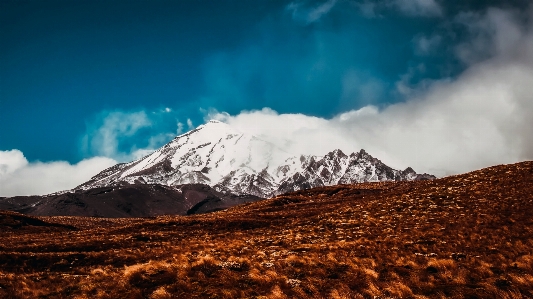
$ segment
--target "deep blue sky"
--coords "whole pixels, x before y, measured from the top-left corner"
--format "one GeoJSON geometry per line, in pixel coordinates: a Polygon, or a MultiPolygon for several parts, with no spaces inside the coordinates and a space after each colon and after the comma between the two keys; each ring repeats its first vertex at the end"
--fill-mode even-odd
{"type": "MultiPolygon", "coordinates": [[[[269,107],[281,113],[301,113],[323,117],[331,117],[341,112],[371,104],[378,106],[405,100],[406,95],[398,89],[398,82],[420,87],[424,81],[457,76],[466,66],[454,54],[454,45],[468,38],[464,28],[452,21],[460,11],[482,11],[489,6],[524,8],[528,1],[439,1],[442,11],[411,11],[393,5],[394,0],[368,1],[339,0],[323,15],[312,14],[328,1],[187,1],[83,1],[23,1],[2,0],[0,4],[0,150],[20,149],[30,161],[66,160],[72,162],[103,153],[83,145],[83,137],[91,139],[111,115],[145,112],[150,124],[126,134],[120,137],[119,147],[125,149],[149,147],[148,137],[163,133],[176,133],[178,121],[185,125],[189,118],[194,126],[201,124],[207,110],[214,109],[232,114],[245,110],[269,107]],[[429,39],[436,34],[441,38],[426,48],[420,46],[421,38],[429,39]],[[374,10],[368,12],[369,4],[375,3],[374,10]]],[[[171,134],[150,144],[157,147],[168,140],[171,134]]]]}

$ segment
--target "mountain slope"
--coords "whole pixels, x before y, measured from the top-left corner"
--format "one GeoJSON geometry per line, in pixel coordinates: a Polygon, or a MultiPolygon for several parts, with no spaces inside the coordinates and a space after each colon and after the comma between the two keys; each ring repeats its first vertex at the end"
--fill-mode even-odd
{"type": "Polygon", "coordinates": [[[87,182],[77,187],[77,191],[101,187],[137,184],[160,184],[172,186],[195,183],[206,184],[221,192],[242,195],[249,194],[264,198],[287,192],[342,183],[431,179],[436,177],[425,174],[417,174],[410,167],[403,171],[392,169],[364,151],[347,155],[338,149],[323,156],[295,156],[280,149],[271,143],[249,134],[243,133],[222,122],[211,120],[206,124],[179,136],[158,150],[136,161],[116,165],[103,171],[87,182]]]}
{"type": "Polygon", "coordinates": [[[244,203],[261,199],[253,196],[237,196],[218,192],[206,185],[198,184],[190,184],[178,186],[170,186],[155,184],[133,184],[135,185],[101,187],[44,196],[36,196],[4,198],[0,198],[0,210],[8,210],[36,216],[67,216],[112,217],[150,217],[162,215],[186,215],[211,212],[221,210],[244,203]]]}
{"type": "Polygon", "coordinates": [[[45,222],[74,226],[76,231],[50,230],[40,232],[36,226],[29,226],[25,229],[1,229],[2,213],[0,213],[0,298],[317,298],[533,298],[533,161],[508,165],[500,165],[465,174],[427,181],[385,182],[330,186],[299,191],[213,213],[185,217],[169,216],[146,219],[110,219],[71,217],[41,217],[45,222]]]}

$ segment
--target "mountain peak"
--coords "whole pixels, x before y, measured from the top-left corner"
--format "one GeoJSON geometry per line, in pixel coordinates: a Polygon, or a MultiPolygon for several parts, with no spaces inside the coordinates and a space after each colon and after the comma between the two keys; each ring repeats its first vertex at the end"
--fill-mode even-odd
{"type": "Polygon", "coordinates": [[[202,125],[203,127],[212,126],[222,125],[225,126],[231,126],[221,121],[212,119],[213,120],[210,120],[203,125],[202,125]]]}
{"type": "Polygon", "coordinates": [[[197,127],[196,130],[206,128],[220,130],[218,129],[224,128],[234,130],[236,130],[228,124],[225,123],[217,120],[210,120],[204,124],[197,127]]]}
{"type": "Polygon", "coordinates": [[[343,150],[337,149],[336,149],[326,154],[325,158],[326,157],[328,157],[330,159],[341,159],[349,157],[341,151],[343,150]]]}
{"type": "Polygon", "coordinates": [[[242,135],[244,134],[231,126],[227,124],[217,120],[211,120],[206,123],[199,126],[192,130],[175,137],[173,141],[163,147],[174,146],[181,146],[185,143],[192,141],[194,143],[199,143],[204,144],[219,140],[221,138],[228,138],[228,136],[233,136],[242,135]]]}
{"type": "Polygon", "coordinates": [[[364,156],[369,155],[364,149],[362,149],[359,151],[359,155],[361,156],[364,156]]]}
{"type": "Polygon", "coordinates": [[[118,165],[105,170],[76,189],[88,189],[98,187],[139,183],[148,184],[160,184],[170,186],[194,183],[208,184],[220,192],[241,195],[253,195],[261,197],[268,197],[282,193],[314,187],[342,183],[395,180],[410,180],[420,178],[416,173],[398,171],[391,168],[371,156],[364,150],[347,155],[337,148],[324,156],[302,155],[292,155],[279,148],[274,144],[238,130],[223,122],[216,120],[211,120],[193,130],[179,136],[169,143],[151,154],[133,162],[118,165]]]}

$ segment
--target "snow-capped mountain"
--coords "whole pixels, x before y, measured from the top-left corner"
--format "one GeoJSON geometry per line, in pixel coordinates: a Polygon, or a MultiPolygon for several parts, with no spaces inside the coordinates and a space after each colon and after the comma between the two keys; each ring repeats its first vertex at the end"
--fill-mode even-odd
{"type": "Polygon", "coordinates": [[[207,184],[220,192],[240,195],[249,194],[261,197],[270,197],[282,193],[320,186],[360,182],[431,179],[436,177],[426,174],[417,174],[410,167],[402,171],[392,169],[362,150],[348,155],[339,150],[335,150],[323,156],[292,155],[280,149],[273,144],[249,134],[243,133],[222,122],[211,120],[206,124],[179,136],[153,153],[133,162],[118,164],[103,171],[87,182],[74,189],[85,190],[98,187],[133,184],[161,184],[171,186],[195,183],[207,184]]]}

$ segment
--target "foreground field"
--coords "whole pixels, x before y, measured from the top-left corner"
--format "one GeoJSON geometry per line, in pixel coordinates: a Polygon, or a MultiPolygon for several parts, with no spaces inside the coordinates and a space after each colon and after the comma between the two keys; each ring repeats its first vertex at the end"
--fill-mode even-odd
{"type": "Polygon", "coordinates": [[[297,192],[215,213],[185,217],[162,217],[147,219],[115,219],[66,217],[32,218],[9,212],[0,213],[0,298],[533,298],[533,161],[516,164],[492,167],[463,175],[430,181],[393,183],[374,183],[328,187],[297,192]]]}

